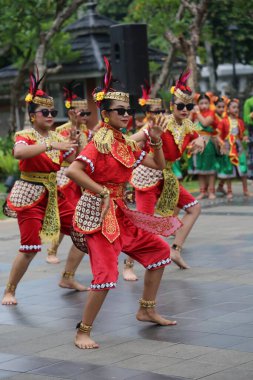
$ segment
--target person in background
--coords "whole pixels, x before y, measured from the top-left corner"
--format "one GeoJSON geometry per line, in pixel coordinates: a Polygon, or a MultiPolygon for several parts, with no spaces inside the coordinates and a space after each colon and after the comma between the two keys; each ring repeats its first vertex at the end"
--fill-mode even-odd
{"type": "MultiPolygon", "coordinates": [[[[76,151],[76,155],[80,152],[87,143],[91,140],[93,133],[87,126],[87,122],[91,114],[91,113],[88,109],[88,104],[87,100],[79,97],[74,93],[74,89],[79,85],[73,81],[67,84],[64,88],[65,106],[68,113],[69,121],[55,129],[55,132],[59,134],[63,137],[64,141],[70,141],[74,139],[78,136],[78,146],[76,151]]],[[[80,187],[75,183],[66,177],[65,173],[69,165],[68,161],[64,160],[61,165],[60,169],[57,173],[57,185],[61,192],[70,203],[75,207],[82,193],[80,187]]],[[[60,262],[59,258],[57,256],[57,250],[64,236],[61,232],[58,242],[52,243],[47,250],[47,257],[46,261],[51,264],[56,264],[60,262]]]]}

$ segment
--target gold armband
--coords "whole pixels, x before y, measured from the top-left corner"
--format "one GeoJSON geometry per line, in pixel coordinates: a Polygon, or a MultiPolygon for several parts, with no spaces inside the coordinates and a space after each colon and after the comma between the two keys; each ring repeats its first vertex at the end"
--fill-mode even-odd
{"type": "Polygon", "coordinates": [[[103,186],[103,190],[99,193],[99,195],[102,199],[106,198],[110,196],[110,191],[107,187],[103,186]]]}

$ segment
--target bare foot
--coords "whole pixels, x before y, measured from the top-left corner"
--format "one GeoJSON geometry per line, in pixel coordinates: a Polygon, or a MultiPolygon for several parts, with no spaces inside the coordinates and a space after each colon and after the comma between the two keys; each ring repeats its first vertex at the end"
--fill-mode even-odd
{"type": "Polygon", "coordinates": [[[222,193],[222,194],[226,195],[227,193],[223,186],[218,186],[216,190],[216,192],[222,193]]]}
{"type": "Polygon", "coordinates": [[[87,291],[91,289],[88,287],[86,287],[81,284],[74,279],[72,278],[67,279],[65,278],[61,278],[61,280],[59,284],[60,287],[64,288],[71,289],[82,292],[83,291],[87,291]]]}
{"type": "Polygon", "coordinates": [[[75,344],[78,348],[83,349],[95,349],[99,348],[99,346],[96,342],[91,339],[89,333],[84,333],[80,331],[77,331],[76,337],[75,340],[75,344]]]}
{"type": "Polygon", "coordinates": [[[150,322],[158,324],[163,326],[176,325],[177,323],[176,321],[172,321],[164,318],[156,312],[155,308],[140,308],[136,315],[137,320],[145,322],[150,322]]]}
{"type": "Polygon", "coordinates": [[[245,191],[244,194],[244,196],[249,197],[253,197],[253,193],[249,192],[250,191],[245,191]]]}
{"type": "Polygon", "coordinates": [[[201,200],[207,197],[207,193],[203,193],[201,192],[196,198],[197,200],[201,200]]]}
{"type": "Polygon", "coordinates": [[[129,281],[137,281],[138,279],[138,278],[134,272],[134,269],[132,268],[130,268],[125,265],[124,264],[123,275],[124,280],[129,281]]]}
{"type": "Polygon", "coordinates": [[[46,261],[47,263],[52,264],[56,264],[60,263],[60,261],[56,255],[53,255],[51,254],[47,256],[46,261]]]}
{"type": "Polygon", "coordinates": [[[2,300],[2,305],[17,305],[17,301],[15,297],[15,294],[14,294],[10,292],[6,292],[5,291],[4,296],[2,300]]]}
{"type": "Polygon", "coordinates": [[[229,192],[226,197],[228,200],[232,200],[233,196],[232,192],[229,192]]]}
{"type": "Polygon", "coordinates": [[[180,252],[177,251],[172,248],[171,249],[170,257],[173,262],[181,269],[189,269],[190,267],[183,259],[181,256],[180,252]]]}
{"type": "Polygon", "coordinates": [[[216,195],[214,193],[210,193],[208,197],[209,200],[213,200],[216,199],[216,195]]]}

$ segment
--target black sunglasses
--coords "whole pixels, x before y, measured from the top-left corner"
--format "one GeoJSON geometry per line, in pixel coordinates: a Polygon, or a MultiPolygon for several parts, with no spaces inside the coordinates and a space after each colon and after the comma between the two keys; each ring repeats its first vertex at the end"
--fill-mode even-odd
{"type": "Polygon", "coordinates": [[[132,108],[127,109],[123,108],[117,108],[113,109],[109,109],[105,111],[110,112],[115,111],[119,114],[118,115],[122,116],[126,114],[124,113],[126,113],[130,116],[135,114],[135,109],[130,109],[132,108]]]}
{"type": "Polygon", "coordinates": [[[146,112],[157,115],[160,114],[164,114],[166,111],[163,109],[159,110],[152,111],[150,110],[146,112]]]}
{"type": "Polygon", "coordinates": [[[88,112],[82,111],[79,113],[79,116],[83,117],[86,116],[87,116],[87,117],[91,115],[91,112],[87,111],[88,112]]]}
{"type": "Polygon", "coordinates": [[[182,110],[186,107],[187,110],[189,111],[193,110],[194,106],[194,104],[192,103],[187,104],[181,103],[173,103],[176,105],[177,109],[177,110],[181,111],[182,110]]]}
{"type": "Polygon", "coordinates": [[[58,111],[54,109],[52,110],[46,109],[42,109],[38,111],[33,112],[36,113],[41,112],[43,116],[44,117],[48,117],[51,113],[51,115],[53,118],[57,116],[58,112],[58,111]]]}

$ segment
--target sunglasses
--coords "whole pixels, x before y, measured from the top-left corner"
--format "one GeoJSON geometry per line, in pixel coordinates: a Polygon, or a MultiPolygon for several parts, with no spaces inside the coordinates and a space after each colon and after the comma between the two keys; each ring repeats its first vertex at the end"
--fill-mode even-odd
{"type": "Polygon", "coordinates": [[[135,114],[135,109],[130,109],[132,108],[127,109],[123,108],[116,108],[114,109],[108,109],[107,112],[117,111],[115,112],[119,113],[117,114],[121,116],[125,115],[126,112],[129,116],[131,116],[135,114]]]}
{"type": "Polygon", "coordinates": [[[150,110],[149,109],[148,113],[155,114],[155,115],[164,114],[166,111],[163,109],[159,110],[152,111],[150,110]]]}
{"type": "Polygon", "coordinates": [[[51,115],[53,118],[57,116],[58,112],[58,111],[54,109],[52,110],[46,109],[42,109],[38,111],[33,112],[35,113],[39,113],[40,112],[43,116],[44,117],[48,117],[51,113],[51,115]]]}
{"type": "Polygon", "coordinates": [[[91,115],[91,112],[86,111],[88,112],[82,111],[78,114],[78,115],[82,117],[87,116],[87,117],[91,115]]]}
{"type": "Polygon", "coordinates": [[[194,104],[192,103],[187,104],[181,103],[173,103],[176,105],[177,109],[177,110],[181,111],[182,110],[186,107],[187,111],[189,111],[193,110],[194,106],[194,104]]]}

